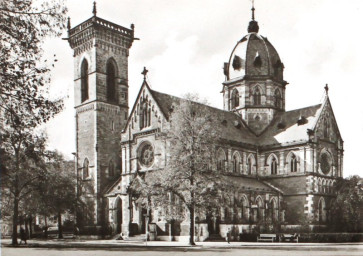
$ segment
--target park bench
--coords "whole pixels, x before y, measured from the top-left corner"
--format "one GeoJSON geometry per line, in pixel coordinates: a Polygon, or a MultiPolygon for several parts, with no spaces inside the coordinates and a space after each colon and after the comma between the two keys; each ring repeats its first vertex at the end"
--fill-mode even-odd
{"type": "Polygon", "coordinates": [[[257,242],[263,241],[274,242],[276,241],[276,234],[260,234],[258,238],[257,237],[257,242]]]}
{"type": "Polygon", "coordinates": [[[298,234],[281,234],[280,239],[283,242],[297,242],[298,244],[299,236],[298,234]]]}

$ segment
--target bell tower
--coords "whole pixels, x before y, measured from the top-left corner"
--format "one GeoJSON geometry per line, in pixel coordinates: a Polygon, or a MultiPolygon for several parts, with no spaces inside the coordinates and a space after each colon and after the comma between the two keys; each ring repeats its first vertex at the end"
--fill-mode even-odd
{"type": "Polygon", "coordinates": [[[77,173],[78,182],[77,193],[83,203],[77,211],[77,224],[85,230],[90,229],[95,231],[94,226],[104,225],[106,220],[104,212],[107,206],[103,200],[103,193],[120,175],[121,171],[120,150],[120,134],[127,120],[128,114],[128,61],[129,51],[134,39],[134,25],[129,29],[97,17],[96,2],[93,6],[93,16],[82,23],[72,28],[68,17],[68,41],[74,52],[74,87],[76,127],[77,173]]]}
{"type": "Polygon", "coordinates": [[[238,41],[231,54],[228,62],[224,63],[224,72],[226,79],[223,83],[223,90],[222,88],[224,109],[239,114],[255,134],[259,135],[263,132],[273,119],[276,113],[285,111],[285,89],[287,82],[283,80],[283,72],[284,66],[276,50],[267,38],[260,35],[258,22],[255,19],[255,9],[252,5],[252,19],[249,23],[247,30],[248,34],[238,41]]]}

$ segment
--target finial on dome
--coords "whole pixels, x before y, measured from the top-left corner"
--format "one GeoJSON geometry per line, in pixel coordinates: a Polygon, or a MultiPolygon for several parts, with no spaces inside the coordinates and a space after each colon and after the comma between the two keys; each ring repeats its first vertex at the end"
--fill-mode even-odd
{"type": "Polygon", "coordinates": [[[255,13],[254,0],[252,0],[252,9],[251,7],[252,13],[252,19],[249,23],[248,28],[248,33],[258,33],[259,29],[259,27],[257,21],[255,21],[255,13]]]}
{"type": "Polygon", "coordinates": [[[254,5],[254,0],[252,0],[252,10],[251,8],[252,12],[252,18],[253,22],[255,19],[255,15],[254,14],[255,10],[254,5]]]}
{"type": "Polygon", "coordinates": [[[93,11],[92,12],[95,17],[97,13],[96,5],[96,1],[94,1],[93,4],[93,11]]]}
{"type": "Polygon", "coordinates": [[[71,28],[71,24],[70,17],[68,17],[67,20],[67,30],[69,31],[71,28]]]}

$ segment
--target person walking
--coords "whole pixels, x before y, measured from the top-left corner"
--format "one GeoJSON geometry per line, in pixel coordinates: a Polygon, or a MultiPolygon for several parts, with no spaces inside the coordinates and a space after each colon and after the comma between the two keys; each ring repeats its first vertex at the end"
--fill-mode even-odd
{"type": "Polygon", "coordinates": [[[25,231],[23,227],[21,227],[20,230],[20,240],[21,238],[20,244],[21,244],[23,240],[26,245],[27,243],[26,239],[27,241],[27,236],[25,231]]]}
{"type": "Polygon", "coordinates": [[[229,227],[226,235],[226,236],[228,244],[230,244],[231,236],[231,231],[229,227]]]}

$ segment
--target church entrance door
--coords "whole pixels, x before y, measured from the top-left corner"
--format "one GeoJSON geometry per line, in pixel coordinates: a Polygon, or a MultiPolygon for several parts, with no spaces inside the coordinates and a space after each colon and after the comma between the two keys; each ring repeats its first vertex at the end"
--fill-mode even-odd
{"type": "Polygon", "coordinates": [[[119,197],[116,199],[115,206],[115,215],[116,233],[119,234],[120,234],[122,230],[122,201],[119,197]]]}

